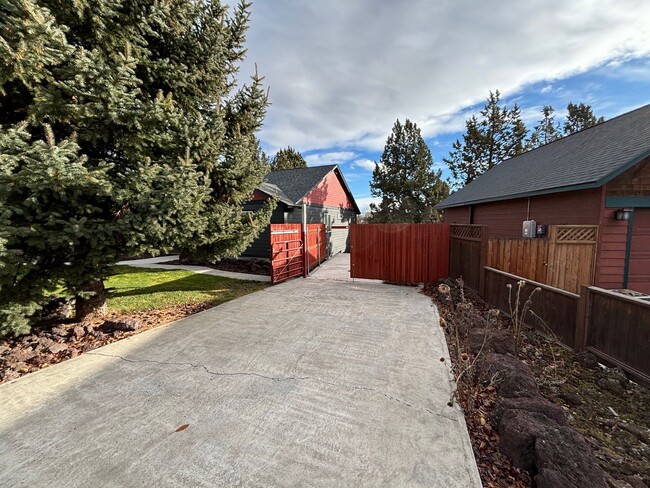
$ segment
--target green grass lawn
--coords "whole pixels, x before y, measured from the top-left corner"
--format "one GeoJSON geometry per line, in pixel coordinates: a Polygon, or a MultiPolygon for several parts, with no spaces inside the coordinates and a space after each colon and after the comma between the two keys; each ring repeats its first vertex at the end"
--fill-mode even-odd
{"type": "Polygon", "coordinates": [[[146,269],[120,265],[111,267],[115,274],[106,280],[105,285],[109,290],[108,306],[109,310],[121,313],[129,313],[157,308],[194,303],[209,303],[213,305],[217,305],[247,294],[267,287],[269,283],[238,280],[215,276],[199,274],[187,271],[177,270],[146,269]]]}

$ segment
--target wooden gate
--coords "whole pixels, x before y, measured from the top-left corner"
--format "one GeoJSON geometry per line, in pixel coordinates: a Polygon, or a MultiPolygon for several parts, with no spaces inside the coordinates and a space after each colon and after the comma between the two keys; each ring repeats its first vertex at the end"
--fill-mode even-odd
{"type": "Polygon", "coordinates": [[[270,234],[271,244],[271,284],[277,284],[291,278],[306,275],[305,270],[304,248],[303,244],[302,227],[300,224],[271,224],[271,230],[270,234]]]}
{"type": "Polygon", "coordinates": [[[574,293],[579,293],[581,285],[593,285],[598,228],[594,225],[549,225],[549,238],[523,239],[489,239],[488,266],[503,271],[574,293]]]}
{"type": "Polygon", "coordinates": [[[294,277],[305,277],[312,270],[328,258],[327,251],[327,237],[325,224],[308,224],[305,235],[301,224],[271,224],[270,228],[271,248],[271,284],[280,283],[294,277]]]}
{"type": "Polygon", "coordinates": [[[352,224],[350,226],[351,278],[360,278],[377,279],[393,282],[422,283],[434,282],[449,275],[449,224],[352,224]]]}
{"type": "Polygon", "coordinates": [[[307,235],[305,240],[307,252],[307,267],[310,272],[312,270],[328,258],[327,246],[327,237],[325,224],[307,224],[307,235]]]}

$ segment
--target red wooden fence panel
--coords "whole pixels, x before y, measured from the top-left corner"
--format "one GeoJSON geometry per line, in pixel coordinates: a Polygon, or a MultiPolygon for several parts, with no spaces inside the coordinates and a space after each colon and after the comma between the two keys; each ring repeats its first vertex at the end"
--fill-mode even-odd
{"type": "Polygon", "coordinates": [[[307,251],[307,265],[310,272],[312,270],[327,259],[327,238],[325,224],[308,224],[307,227],[306,247],[307,251]]]}
{"type": "Polygon", "coordinates": [[[449,277],[449,251],[450,233],[449,224],[351,224],[350,229],[351,277],[358,278],[378,279],[395,282],[426,283],[449,277]]]}
{"type": "Polygon", "coordinates": [[[271,283],[276,284],[291,278],[305,275],[305,267],[303,251],[303,247],[302,228],[301,224],[271,224],[271,283]]]}

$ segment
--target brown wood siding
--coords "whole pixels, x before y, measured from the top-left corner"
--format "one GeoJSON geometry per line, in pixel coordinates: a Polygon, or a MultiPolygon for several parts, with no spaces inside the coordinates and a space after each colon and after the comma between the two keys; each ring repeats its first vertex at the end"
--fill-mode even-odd
{"type": "Polygon", "coordinates": [[[608,183],[605,187],[606,196],[650,196],[650,158],[646,158],[643,162],[635,166],[618,176],[608,183]]]}
{"type": "Polygon", "coordinates": [[[636,209],[634,213],[633,228],[629,267],[628,288],[637,291],[650,294],[650,209],[636,209]]]}
{"type": "Polygon", "coordinates": [[[464,206],[462,207],[457,207],[449,208],[444,210],[444,217],[443,219],[444,223],[457,224],[469,224],[469,206],[464,206]]]}

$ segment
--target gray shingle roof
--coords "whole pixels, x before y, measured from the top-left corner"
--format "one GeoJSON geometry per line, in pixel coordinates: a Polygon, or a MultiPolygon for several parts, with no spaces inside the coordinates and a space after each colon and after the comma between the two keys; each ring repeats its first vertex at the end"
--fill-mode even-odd
{"type": "Polygon", "coordinates": [[[650,104],[597,125],[507,160],[491,169],[463,188],[454,193],[437,205],[437,209],[565,191],[600,187],[608,181],[650,155],[650,104]]]}
{"type": "Polygon", "coordinates": [[[295,206],[294,202],[288,198],[284,192],[276,185],[266,182],[264,182],[257,188],[261,191],[268,195],[272,196],[276,196],[282,202],[290,206],[295,206]]]}
{"type": "Polygon", "coordinates": [[[272,171],[267,174],[266,178],[266,182],[275,185],[280,188],[291,201],[296,204],[308,193],[331,171],[337,166],[335,165],[326,165],[324,166],[317,166],[311,167],[272,171]]]}

